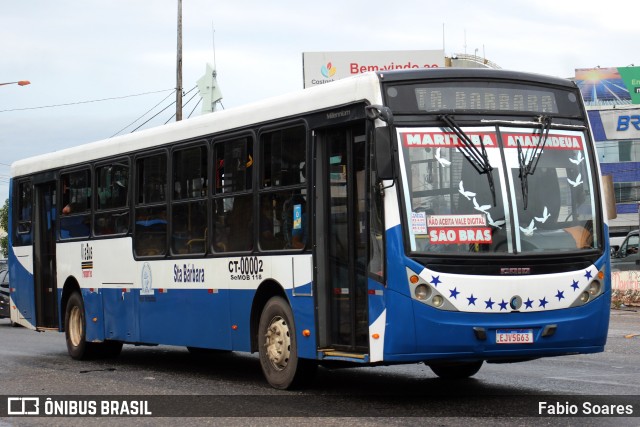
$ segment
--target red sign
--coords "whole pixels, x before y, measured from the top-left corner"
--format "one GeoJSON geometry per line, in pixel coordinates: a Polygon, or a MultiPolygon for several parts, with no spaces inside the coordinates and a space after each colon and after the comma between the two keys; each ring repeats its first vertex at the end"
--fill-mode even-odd
{"type": "MultiPolygon", "coordinates": [[[[451,132],[407,132],[400,134],[404,146],[409,147],[463,147],[464,145],[455,133],[451,132]]],[[[474,145],[480,147],[482,142],[486,148],[493,148],[497,147],[497,141],[495,133],[477,132],[467,132],[466,134],[471,140],[474,145]]]]}
{"type": "MultiPolygon", "coordinates": [[[[405,147],[416,147],[420,148],[429,147],[462,147],[464,146],[459,137],[454,132],[405,132],[400,134],[402,142],[405,147]]],[[[570,135],[555,133],[549,133],[544,146],[545,149],[570,150],[583,150],[583,139],[581,135],[570,135]]],[[[526,149],[536,148],[539,143],[541,137],[540,133],[502,133],[501,136],[504,142],[505,148],[517,148],[519,139],[521,148],[526,149]]],[[[495,133],[479,132],[466,132],[474,145],[480,147],[482,142],[486,148],[497,148],[497,137],[495,133]]]]}
{"type": "Polygon", "coordinates": [[[482,244],[488,244],[492,243],[492,235],[490,227],[466,228],[454,228],[445,227],[441,228],[434,228],[429,231],[429,239],[431,244],[473,244],[477,243],[482,244]]]}
{"type": "MultiPolygon", "coordinates": [[[[544,146],[544,149],[570,150],[583,150],[583,141],[581,136],[549,133],[544,146]]],[[[503,133],[502,138],[505,143],[505,148],[517,148],[519,139],[520,145],[523,149],[528,149],[535,148],[538,144],[540,140],[540,134],[512,133],[503,133]]]]}

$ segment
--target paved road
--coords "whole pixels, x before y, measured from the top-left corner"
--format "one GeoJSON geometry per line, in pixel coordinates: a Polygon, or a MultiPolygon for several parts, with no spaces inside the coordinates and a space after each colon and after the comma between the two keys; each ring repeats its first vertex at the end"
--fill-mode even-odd
{"type": "MultiPolygon", "coordinates": [[[[426,366],[419,364],[385,367],[332,370],[321,369],[311,388],[296,393],[273,390],[264,382],[256,356],[235,353],[195,358],[182,348],[165,346],[151,347],[125,346],[121,356],[115,361],[98,360],[85,362],[72,361],[67,355],[63,335],[55,332],[37,333],[21,328],[12,328],[7,320],[0,320],[0,395],[79,396],[125,395],[130,396],[218,396],[202,401],[202,405],[219,405],[225,414],[256,415],[277,415],[300,416],[329,415],[314,420],[321,425],[421,425],[437,423],[443,425],[557,425],[640,425],[640,418],[469,418],[474,414],[487,415],[487,411],[517,414],[520,409],[527,414],[528,396],[537,401],[540,396],[564,398],[566,394],[586,401],[593,395],[621,395],[638,400],[640,395],[640,312],[616,309],[612,314],[607,347],[605,353],[542,359],[521,364],[487,365],[471,380],[447,382],[438,379],[426,366]],[[425,415],[443,417],[424,419],[425,415]]],[[[304,418],[231,418],[118,418],[118,424],[145,425],[247,425],[306,425],[304,418]]],[[[30,425],[113,425],[114,418],[61,418],[51,419],[14,417],[0,420],[0,427],[30,425]]],[[[179,397],[174,397],[166,404],[180,404],[179,397]]]]}

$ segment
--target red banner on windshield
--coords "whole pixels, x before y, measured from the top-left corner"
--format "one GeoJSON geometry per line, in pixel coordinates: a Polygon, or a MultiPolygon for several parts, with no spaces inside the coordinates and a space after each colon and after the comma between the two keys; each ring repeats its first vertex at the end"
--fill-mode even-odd
{"type": "MultiPolygon", "coordinates": [[[[550,132],[545,142],[544,149],[571,150],[583,150],[583,140],[581,136],[577,135],[555,134],[550,132]]],[[[502,139],[506,148],[517,148],[518,144],[517,141],[520,140],[520,144],[523,149],[528,149],[535,148],[538,144],[540,140],[540,133],[533,134],[519,133],[501,133],[502,139]]]]}
{"type": "MultiPolygon", "coordinates": [[[[452,148],[464,146],[459,138],[454,132],[400,132],[402,144],[406,147],[416,147],[420,148],[429,147],[448,147],[452,148]]],[[[570,135],[555,133],[549,133],[544,146],[545,149],[569,150],[583,150],[584,141],[581,135],[570,135]]],[[[502,133],[501,135],[505,148],[517,148],[519,139],[522,149],[528,149],[535,148],[538,144],[540,140],[540,133],[502,133]]],[[[475,146],[480,146],[483,141],[485,148],[497,148],[497,134],[490,132],[467,132],[466,134],[475,146]]]]}
{"type": "MultiPolygon", "coordinates": [[[[407,147],[462,147],[464,146],[456,134],[452,132],[402,132],[400,134],[403,145],[407,147]]],[[[466,134],[471,140],[474,145],[481,146],[482,141],[486,148],[493,148],[497,147],[497,139],[495,133],[479,132],[466,132],[466,134]]]]}

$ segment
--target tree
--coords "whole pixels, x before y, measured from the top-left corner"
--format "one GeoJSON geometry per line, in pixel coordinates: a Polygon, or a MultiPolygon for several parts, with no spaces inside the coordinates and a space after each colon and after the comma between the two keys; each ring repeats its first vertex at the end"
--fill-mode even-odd
{"type": "MultiPolygon", "coordinates": [[[[9,199],[6,199],[4,205],[0,209],[0,229],[1,229],[8,233],[9,202],[9,199]]],[[[0,237],[0,252],[5,259],[8,255],[8,234],[0,237]]]]}

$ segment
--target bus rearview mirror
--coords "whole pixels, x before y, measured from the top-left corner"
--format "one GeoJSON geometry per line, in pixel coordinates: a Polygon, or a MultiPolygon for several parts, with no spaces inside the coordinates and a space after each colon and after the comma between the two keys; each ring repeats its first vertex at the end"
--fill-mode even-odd
{"type": "Polygon", "coordinates": [[[387,180],[394,179],[393,156],[391,145],[392,141],[391,140],[390,128],[385,126],[376,128],[375,133],[375,154],[377,174],[378,178],[382,180],[387,180]]]}

